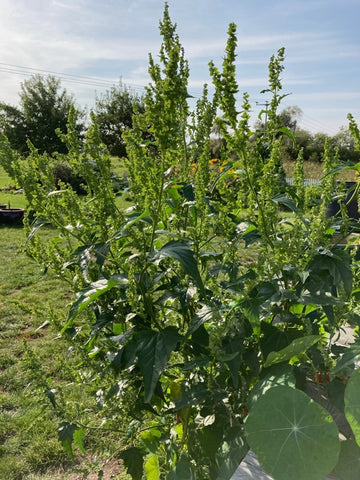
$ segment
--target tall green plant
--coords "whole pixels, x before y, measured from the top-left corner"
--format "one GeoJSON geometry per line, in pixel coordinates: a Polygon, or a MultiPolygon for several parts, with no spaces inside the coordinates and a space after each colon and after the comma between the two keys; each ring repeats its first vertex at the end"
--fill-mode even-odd
{"type": "MultiPolygon", "coordinates": [[[[285,189],[279,174],[279,155],[282,130],[278,130],[277,111],[280,101],[283,48],[270,60],[269,89],[273,97],[266,138],[256,138],[249,127],[250,97],[244,93],[242,113],[238,114],[235,64],[236,26],[231,23],[222,70],[210,64],[216,94],[210,100],[207,87],[192,114],[188,102],[188,65],[166,5],[160,28],[163,39],[158,66],[150,56],[150,84],[144,97],[145,112],[135,115],[132,130],[124,134],[127,143],[133,208],[119,213],[111,188],[109,157],[99,138],[95,118],[82,149],[69,124],[66,140],[69,150],[68,160],[85,179],[86,198],[80,198],[68,184],[55,185],[51,169],[43,169],[49,160],[34,150],[24,163],[14,157],[12,167],[18,180],[22,184],[35,217],[28,240],[28,251],[73,283],[76,296],[61,330],[83,354],[83,378],[97,388],[104,428],[119,429],[126,445],[120,455],[131,478],[229,479],[251,446],[262,464],[276,478],[321,479],[335,467],[339,453],[338,428],[313,392],[327,394],[343,411],[356,436],[359,417],[353,394],[358,384],[355,366],[359,353],[359,342],[346,351],[332,341],[347,319],[356,324],[358,317],[347,315],[347,306],[352,297],[356,261],[346,252],[332,245],[334,230],[324,215],[334,184],[336,158],[325,152],[328,174],[324,179],[321,204],[317,211],[308,210],[304,197],[302,158],[298,158],[295,192],[285,189]],[[226,142],[223,158],[226,164],[214,172],[210,167],[210,136],[213,123],[217,123],[226,142]],[[49,222],[59,232],[50,248],[43,244],[37,228],[49,222]],[[239,252],[241,244],[256,250],[258,260],[245,264],[239,252]],[[95,175],[88,163],[95,162],[101,174],[95,175]],[[120,416],[129,419],[128,425],[121,425],[120,416]],[[229,183],[232,174],[237,182],[229,183]]],[[[76,440],[81,425],[67,420],[61,423],[61,439],[66,447],[76,440]]]]}

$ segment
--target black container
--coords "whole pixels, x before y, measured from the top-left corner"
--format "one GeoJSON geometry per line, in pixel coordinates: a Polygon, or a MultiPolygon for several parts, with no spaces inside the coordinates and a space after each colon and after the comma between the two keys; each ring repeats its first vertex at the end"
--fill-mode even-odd
{"type": "Polygon", "coordinates": [[[0,209],[0,223],[3,224],[9,224],[11,225],[16,224],[21,222],[24,216],[25,210],[21,208],[8,208],[6,209],[0,209]]]}
{"type": "MultiPolygon", "coordinates": [[[[358,221],[360,219],[360,215],[358,209],[358,197],[354,198],[350,203],[348,203],[351,199],[354,193],[356,182],[345,182],[345,185],[348,192],[346,196],[345,202],[347,210],[347,213],[350,219],[358,221]]],[[[326,215],[327,218],[333,217],[340,214],[340,205],[336,196],[330,203],[327,208],[326,215]]]]}

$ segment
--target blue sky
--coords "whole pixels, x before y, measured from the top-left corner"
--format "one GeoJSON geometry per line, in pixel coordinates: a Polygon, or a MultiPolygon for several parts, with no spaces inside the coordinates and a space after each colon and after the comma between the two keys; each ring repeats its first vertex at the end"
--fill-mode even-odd
{"type": "MultiPolygon", "coordinates": [[[[334,136],[341,126],[347,126],[347,113],[352,113],[360,124],[360,1],[354,0],[168,0],[172,21],[177,22],[177,30],[190,65],[189,93],[196,97],[200,97],[203,83],[210,81],[208,70],[209,59],[220,66],[227,38],[226,34],[229,22],[237,23],[238,41],[237,75],[241,93],[248,91],[253,108],[254,122],[262,106],[256,105],[269,99],[259,92],[267,87],[267,67],[270,56],[283,46],[286,50],[285,69],[282,76],[284,93],[292,93],[283,102],[283,108],[296,105],[302,109],[301,127],[314,132],[321,131],[334,136]]],[[[161,42],[158,26],[163,13],[164,1],[158,0],[0,0],[0,100],[17,105],[21,82],[33,73],[53,73],[61,78],[62,84],[81,106],[94,107],[95,94],[100,95],[120,80],[140,94],[149,81],[147,70],[149,51],[156,58],[161,42]]]]}

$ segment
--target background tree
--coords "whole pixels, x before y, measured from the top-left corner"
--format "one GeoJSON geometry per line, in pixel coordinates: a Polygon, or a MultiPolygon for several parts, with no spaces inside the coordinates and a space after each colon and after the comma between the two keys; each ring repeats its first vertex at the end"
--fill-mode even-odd
{"type": "MultiPolygon", "coordinates": [[[[301,149],[303,153],[303,157],[305,161],[322,162],[325,145],[328,140],[333,151],[337,150],[340,161],[346,162],[349,161],[356,163],[360,161],[360,152],[356,151],[353,138],[348,128],[342,127],[338,133],[332,137],[325,133],[321,132],[312,133],[304,129],[298,127],[298,120],[302,117],[302,112],[300,108],[296,106],[286,108],[280,112],[279,117],[280,125],[289,129],[294,134],[295,142],[286,136],[283,141],[281,151],[282,161],[295,161],[301,149]]],[[[256,125],[260,132],[263,127],[259,120],[256,125]]]]}
{"type": "Polygon", "coordinates": [[[298,121],[302,116],[303,113],[299,106],[289,106],[281,111],[279,115],[279,120],[282,127],[286,127],[291,131],[294,133],[296,132],[298,121]]]}
{"type": "Polygon", "coordinates": [[[11,144],[12,148],[22,153],[26,150],[27,147],[26,142],[26,124],[24,116],[22,112],[16,107],[9,105],[5,103],[0,103],[0,131],[5,134],[11,144]]]}
{"type": "Polygon", "coordinates": [[[111,154],[120,157],[126,156],[126,152],[125,143],[122,136],[125,130],[132,127],[132,118],[134,111],[144,113],[144,106],[142,97],[138,95],[126,87],[120,82],[118,86],[113,87],[100,97],[96,98],[96,102],[95,113],[97,121],[99,125],[101,139],[107,146],[111,154]]]}
{"type": "MultiPolygon", "coordinates": [[[[51,75],[45,77],[37,74],[24,81],[21,85],[19,108],[4,104],[0,104],[0,128],[7,136],[13,148],[21,152],[28,152],[27,140],[31,141],[41,154],[45,152],[51,154],[55,152],[66,153],[67,148],[57,135],[56,130],[60,129],[65,134],[67,130],[67,124],[69,111],[74,102],[74,98],[61,88],[60,80],[51,75]]],[[[85,112],[78,110],[76,126],[80,135],[84,129],[83,119],[85,112]]]]}
{"type": "Polygon", "coordinates": [[[360,153],[355,147],[355,143],[354,138],[351,133],[349,129],[345,127],[341,127],[339,131],[331,140],[332,145],[337,148],[339,153],[339,157],[341,161],[346,162],[350,161],[351,162],[356,163],[360,162],[360,153]]]}
{"type": "MultiPolygon", "coordinates": [[[[73,97],[67,93],[66,89],[61,89],[61,81],[55,77],[50,75],[46,77],[37,74],[26,80],[21,85],[20,100],[20,104],[25,120],[27,136],[40,152],[52,153],[56,151],[60,153],[66,153],[66,147],[55,132],[58,128],[65,134],[69,111],[74,102],[73,97]]],[[[84,127],[80,120],[84,115],[84,112],[78,113],[77,126],[80,134],[84,127]]]]}

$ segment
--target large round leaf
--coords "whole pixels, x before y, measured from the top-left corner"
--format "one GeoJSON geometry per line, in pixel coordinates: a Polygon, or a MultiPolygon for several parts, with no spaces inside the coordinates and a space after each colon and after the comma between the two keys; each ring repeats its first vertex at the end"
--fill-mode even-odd
{"type": "Polygon", "coordinates": [[[360,369],[353,372],[347,385],[345,391],[344,399],[345,403],[345,414],[347,419],[354,434],[357,443],[360,447],[360,369]]]}
{"type": "Polygon", "coordinates": [[[339,476],[343,480],[359,480],[360,476],[360,448],[354,440],[347,440],[341,442],[341,449],[338,463],[334,471],[335,474],[339,476]]]}
{"type": "Polygon", "coordinates": [[[261,466],[277,480],[321,480],[336,466],[340,447],[338,436],[338,430],[330,414],[301,391],[285,386],[278,386],[269,390],[254,403],[247,418],[245,425],[248,443],[256,455],[261,466]]]}

